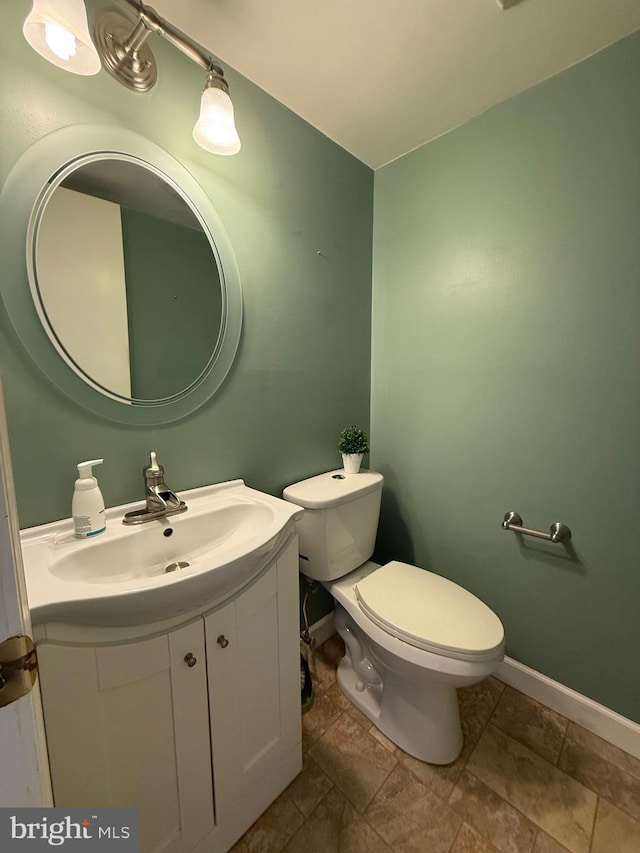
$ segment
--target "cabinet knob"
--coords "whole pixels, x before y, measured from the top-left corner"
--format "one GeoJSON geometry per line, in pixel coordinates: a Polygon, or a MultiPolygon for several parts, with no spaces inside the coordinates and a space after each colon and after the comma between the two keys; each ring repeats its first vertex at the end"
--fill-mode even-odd
{"type": "Polygon", "coordinates": [[[224,649],[228,647],[229,643],[229,641],[224,635],[220,635],[217,639],[217,643],[224,649]]]}
{"type": "Polygon", "coordinates": [[[187,664],[190,668],[191,667],[195,666],[197,662],[197,658],[190,652],[185,655],[184,660],[187,664]]]}

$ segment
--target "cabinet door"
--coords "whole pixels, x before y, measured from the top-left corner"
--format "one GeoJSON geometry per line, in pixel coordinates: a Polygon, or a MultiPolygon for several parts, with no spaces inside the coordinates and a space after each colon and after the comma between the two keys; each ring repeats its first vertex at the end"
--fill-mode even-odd
{"type": "Polygon", "coordinates": [[[187,853],[213,828],[214,821],[208,697],[206,673],[206,655],[203,623],[201,619],[169,634],[169,649],[171,669],[175,740],[182,850],[187,853]]]}
{"type": "Polygon", "coordinates": [[[209,741],[202,623],[200,619],[169,635],[129,644],[94,648],[43,643],[39,646],[42,692],[53,785],[55,806],[133,806],[139,809],[142,853],[170,853],[190,849],[213,825],[209,741]],[[190,668],[183,659],[190,651],[197,659],[197,665],[190,668]],[[194,799],[193,782],[196,778],[203,789],[194,799]],[[200,702],[201,712],[188,709],[200,702]]]}
{"type": "Polygon", "coordinates": [[[210,703],[216,823],[222,822],[232,809],[258,784],[277,772],[283,755],[300,744],[300,707],[297,584],[297,546],[291,542],[281,557],[254,583],[234,601],[205,618],[210,703]]]}

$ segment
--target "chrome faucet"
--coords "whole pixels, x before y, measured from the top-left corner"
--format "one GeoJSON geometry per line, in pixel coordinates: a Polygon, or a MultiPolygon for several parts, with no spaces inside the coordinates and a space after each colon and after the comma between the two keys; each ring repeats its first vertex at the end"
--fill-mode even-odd
{"type": "Polygon", "coordinates": [[[158,463],[156,453],[152,451],[150,455],[150,464],[142,469],[145,480],[145,508],[128,512],[124,516],[123,523],[128,525],[135,524],[140,524],[151,520],[163,518],[170,515],[181,513],[187,510],[187,506],[166,484],[164,480],[164,467],[158,463]]]}

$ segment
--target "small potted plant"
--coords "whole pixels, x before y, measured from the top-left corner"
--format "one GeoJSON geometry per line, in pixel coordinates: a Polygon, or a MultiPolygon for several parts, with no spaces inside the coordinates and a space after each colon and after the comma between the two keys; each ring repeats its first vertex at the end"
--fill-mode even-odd
{"type": "Polygon", "coordinates": [[[344,471],[348,473],[358,473],[362,461],[363,455],[369,451],[368,437],[364,431],[355,424],[344,429],[339,436],[338,449],[342,455],[344,471]]]}

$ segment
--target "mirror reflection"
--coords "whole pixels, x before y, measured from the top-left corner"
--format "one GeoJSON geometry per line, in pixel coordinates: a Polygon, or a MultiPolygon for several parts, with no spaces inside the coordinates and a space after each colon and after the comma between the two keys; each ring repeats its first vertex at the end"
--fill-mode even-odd
{"type": "Polygon", "coordinates": [[[141,161],[127,155],[99,155],[59,178],[44,196],[36,219],[32,290],[36,306],[49,337],[68,364],[90,385],[111,397],[133,404],[172,399],[187,392],[201,378],[215,357],[224,324],[224,303],[218,255],[195,210],[164,176],[141,161]]]}

